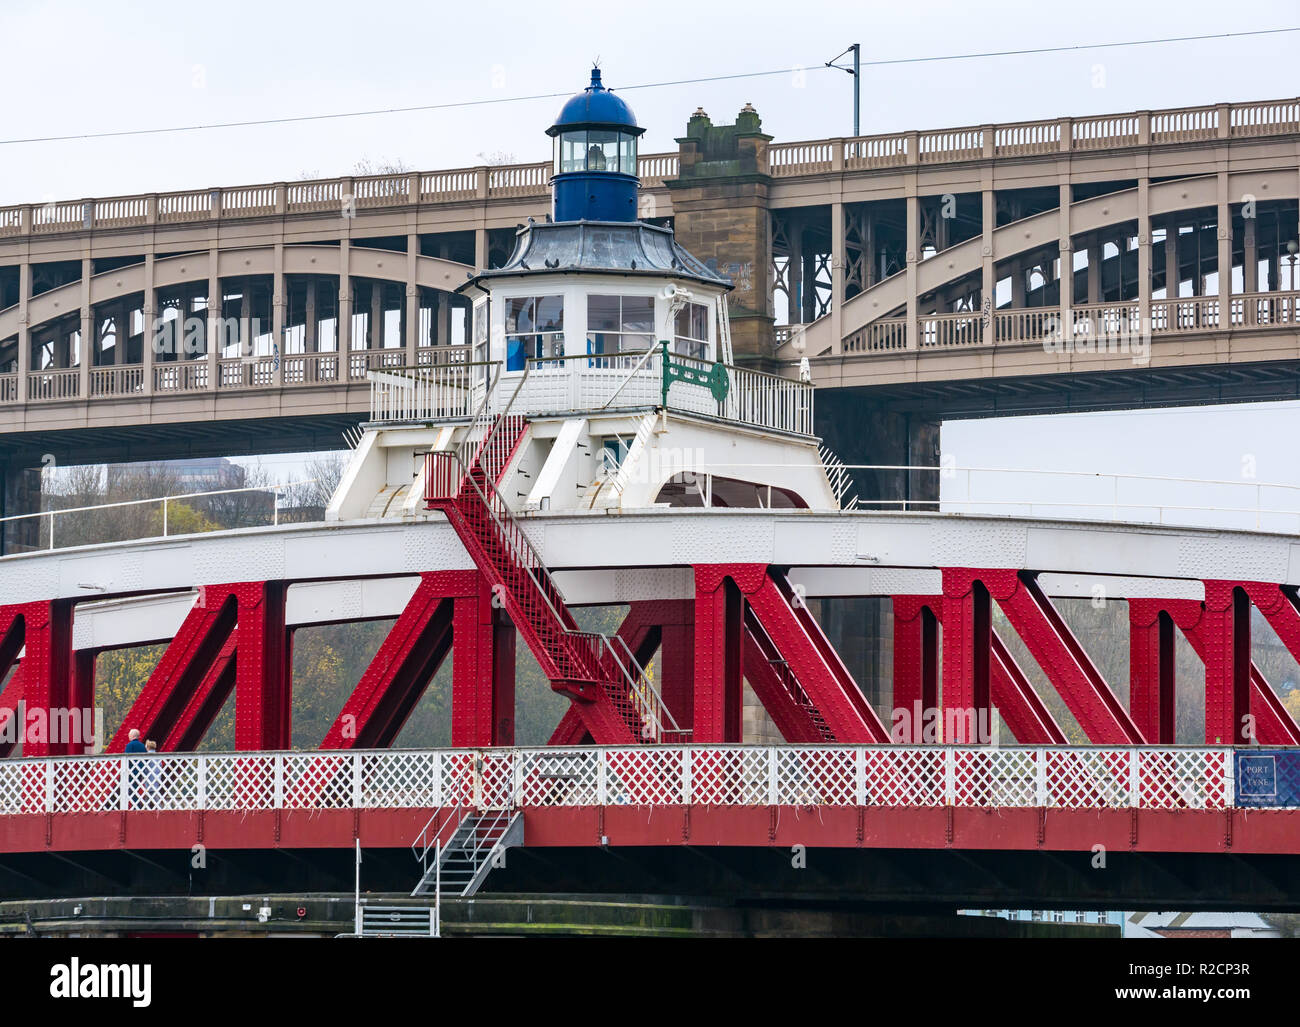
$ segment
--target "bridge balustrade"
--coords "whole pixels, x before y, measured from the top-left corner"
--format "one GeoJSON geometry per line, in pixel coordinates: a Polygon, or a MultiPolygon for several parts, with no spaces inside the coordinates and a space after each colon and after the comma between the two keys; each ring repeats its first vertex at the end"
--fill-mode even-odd
{"type": "MultiPolygon", "coordinates": [[[[1070,809],[1116,808],[1214,810],[1261,803],[1255,795],[1237,798],[1234,749],[1213,747],[886,746],[643,746],[624,748],[322,752],[266,752],[79,757],[0,761],[0,815],[89,813],[132,810],[162,811],[384,808],[636,805],[940,807],[1036,807],[1070,809]]],[[[1237,758],[1268,759],[1270,750],[1239,750],[1237,758]]],[[[1283,800],[1263,805],[1282,805],[1296,800],[1284,789],[1283,800]]]]}

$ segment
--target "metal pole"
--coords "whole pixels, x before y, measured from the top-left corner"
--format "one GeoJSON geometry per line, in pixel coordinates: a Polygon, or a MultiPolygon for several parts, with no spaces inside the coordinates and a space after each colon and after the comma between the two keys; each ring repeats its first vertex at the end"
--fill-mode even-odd
{"type": "Polygon", "coordinates": [[[854,100],[854,111],[853,124],[855,137],[860,135],[860,57],[861,43],[855,43],[851,47],[853,54],[854,100]]]}
{"type": "Polygon", "coordinates": [[[359,884],[360,880],[361,850],[359,836],[355,841],[356,856],[355,867],[355,932],[359,937],[362,932],[362,916],[360,902],[360,893],[359,884]]]}
{"type": "Polygon", "coordinates": [[[440,937],[440,868],[441,864],[440,851],[440,840],[435,840],[435,895],[434,918],[434,937],[440,937]]]}

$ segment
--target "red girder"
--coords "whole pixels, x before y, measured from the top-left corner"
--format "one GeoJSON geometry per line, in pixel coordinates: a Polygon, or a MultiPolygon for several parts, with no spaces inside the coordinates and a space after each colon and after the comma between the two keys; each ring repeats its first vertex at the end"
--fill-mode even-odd
{"type": "MultiPolygon", "coordinates": [[[[21,723],[16,723],[10,728],[9,721],[18,716],[20,703],[24,697],[23,672],[21,662],[14,670],[0,695],[0,758],[8,757],[17,746],[17,740],[21,730],[21,723]]],[[[9,668],[0,660],[0,677],[7,673],[9,668]]]]}
{"type": "MultiPolygon", "coordinates": [[[[938,627],[943,622],[943,596],[897,596],[893,598],[894,626],[895,708],[908,712],[911,733],[896,727],[893,740],[903,742],[922,742],[924,712],[938,708],[938,627]]],[[[1028,745],[1065,744],[1065,735],[997,634],[991,631],[989,637],[989,654],[992,702],[1019,743],[1028,745]]]]}
{"type": "Polygon", "coordinates": [[[284,619],[285,581],[205,585],[108,747],[109,752],[123,751],[131,729],[138,728],[142,736],[158,739],[162,751],[176,751],[196,745],[228,697],[232,675],[236,698],[236,747],[241,750],[288,749],[290,742],[290,647],[284,619]]]}
{"type": "Polygon", "coordinates": [[[757,621],[752,610],[747,610],[745,616],[744,658],[743,663],[744,676],[786,742],[817,744],[835,739],[815,708],[802,694],[797,681],[792,680],[787,669],[783,674],[783,662],[778,651],[757,621]]]}
{"type": "Polygon", "coordinates": [[[81,754],[87,748],[81,725],[90,726],[78,701],[84,690],[78,687],[72,652],[72,625],[74,601],[69,599],[30,602],[0,607],[0,676],[6,674],[25,645],[22,663],[22,688],[28,723],[17,725],[23,736],[23,753],[30,758],[81,754]],[[74,725],[71,714],[79,714],[74,725]]]}
{"type": "Polygon", "coordinates": [[[477,588],[477,572],[443,572],[422,573],[418,586],[338,714],[320,746],[324,749],[384,747],[392,743],[430,680],[452,648],[455,597],[473,597],[477,588]]]}
{"type": "Polygon", "coordinates": [[[1150,599],[1130,600],[1131,639],[1136,629],[1147,635],[1139,679],[1145,697],[1153,693],[1152,679],[1158,672],[1161,676],[1162,712],[1167,705],[1168,733],[1161,733],[1161,742],[1172,742],[1174,701],[1172,639],[1157,652],[1150,638],[1158,622],[1167,623],[1169,636],[1176,625],[1206,667],[1206,741],[1213,745],[1227,733],[1239,743],[1247,740],[1245,713],[1254,716],[1254,740],[1267,745],[1300,745],[1300,728],[1256,665],[1249,661],[1249,604],[1253,600],[1295,658],[1300,658],[1300,621],[1293,598],[1282,586],[1257,583],[1206,581],[1206,594],[1212,601],[1150,599]],[[1238,680],[1244,662],[1248,689],[1246,699],[1241,698],[1238,680]]]}
{"type": "Polygon", "coordinates": [[[956,633],[950,623],[944,637],[944,710],[949,709],[948,681],[955,681],[962,701],[982,699],[981,684],[973,675],[991,670],[991,643],[981,650],[979,643],[986,636],[985,619],[977,619],[985,602],[977,586],[982,586],[988,599],[995,601],[1093,744],[1144,744],[1145,738],[1029,572],[953,568],[943,570],[945,609],[951,611],[950,601],[959,604],[961,623],[956,633]],[[959,643],[950,654],[950,640],[955,633],[959,643]]]}
{"type": "Polygon", "coordinates": [[[236,638],[233,632],[220,650],[168,733],[159,744],[163,751],[175,752],[194,751],[227,701],[236,683],[236,638]]]}
{"type": "MultiPolygon", "coordinates": [[[[834,740],[847,743],[886,742],[890,736],[807,607],[786,582],[761,564],[696,565],[696,713],[694,741],[700,743],[740,741],[740,679],[744,662],[745,608],[753,612],[753,625],[766,635],[771,647],[759,646],[765,660],[774,653],[783,660],[797,689],[768,710],[780,727],[781,721],[794,722],[788,704],[799,705],[802,697],[820,718],[834,740]]],[[[775,681],[757,674],[769,687],[775,681]]]]}

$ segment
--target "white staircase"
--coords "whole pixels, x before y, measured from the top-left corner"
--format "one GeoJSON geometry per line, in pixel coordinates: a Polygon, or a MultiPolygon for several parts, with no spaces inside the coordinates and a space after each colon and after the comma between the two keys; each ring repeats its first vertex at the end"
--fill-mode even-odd
{"type": "Polygon", "coordinates": [[[504,808],[483,810],[436,810],[411,848],[422,866],[422,875],[411,896],[433,896],[439,900],[443,895],[466,897],[475,895],[494,866],[494,857],[505,850],[523,844],[523,819],[519,810],[504,808]]]}
{"type": "Polygon", "coordinates": [[[628,484],[637,462],[645,458],[646,451],[657,424],[658,415],[650,412],[641,419],[636,434],[628,445],[626,453],[616,469],[600,468],[594,481],[588,486],[581,503],[589,508],[617,506],[628,484]]]}

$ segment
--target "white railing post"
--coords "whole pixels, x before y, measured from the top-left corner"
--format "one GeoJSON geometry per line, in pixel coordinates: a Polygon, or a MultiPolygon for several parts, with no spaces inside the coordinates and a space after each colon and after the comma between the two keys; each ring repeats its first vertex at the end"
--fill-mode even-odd
{"type": "Polygon", "coordinates": [[[1134,747],[1129,751],[1129,806],[1135,808],[1141,805],[1141,767],[1140,763],[1141,749],[1134,747]]]}
{"type": "Polygon", "coordinates": [[[607,805],[607,750],[602,749],[598,751],[597,776],[597,804],[601,806],[607,805]]]}
{"type": "Polygon", "coordinates": [[[352,805],[354,809],[362,808],[362,791],[363,757],[361,752],[354,752],[352,756],[352,790],[352,805]]]}
{"type": "Polygon", "coordinates": [[[867,806],[866,763],[866,749],[860,746],[855,751],[855,788],[856,804],[860,806],[867,806]]]}
{"type": "Polygon", "coordinates": [[[1035,804],[1043,809],[1049,805],[1049,796],[1047,774],[1048,751],[1040,748],[1035,750],[1035,804]]]}
{"type": "Polygon", "coordinates": [[[283,809],[284,793],[284,759],[283,754],[277,753],[273,756],[273,784],[272,809],[283,809]]]}
{"type": "Polygon", "coordinates": [[[778,805],[778,765],[777,750],[775,746],[770,746],[768,752],[768,784],[767,791],[768,805],[773,806],[778,805]]]}
{"type": "Polygon", "coordinates": [[[1231,808],[1235,806],[1235,749],[1227,749],[1222,752],[1222,756],[1225,762],[1223,781],[1223,804],[1225,808],[1231,808]]]}
{"type": "Polygon", "coordinates": [[[53,760],[45,760],[45,796],[43,812],[52,814],[55,810],[55,764],[53,760]]]}
{"type": "Polygon", "coordinates": [[[435,809],[443,805],[442,766],[442,757],[440,753],[434,751],[432,759],[433,765],[431,787],[432,794],[430,801],[431,806],[435,809]]]}
{"type": "Polygon", "coordinates": [[[682,754],[681,771],[682,775],[681,798],[683,805],[691,805],[691,752],[689,748],[683,747],[682,754]]]}
{"type": "Polygon", "coordinates": [[[128,810],[130,806],[129,762],[131,758],[124,755],[118,758],[120,778],[119,787],[119,810],[124,811],[128,810]]]}
{"type": "Polygon", "coordinates": [[[198,810],[205,810],[207,806],[207,773],[208,761],[206,756],[200,754],[197,758],[196,806],[198,810]]]}
{"type": "Polygon", "coordinates": [[[944,796],[946,805],[954,805],[956,793],[955,782],[955,749],[951,746],[946,746],[944,752],[944,796]]]}

